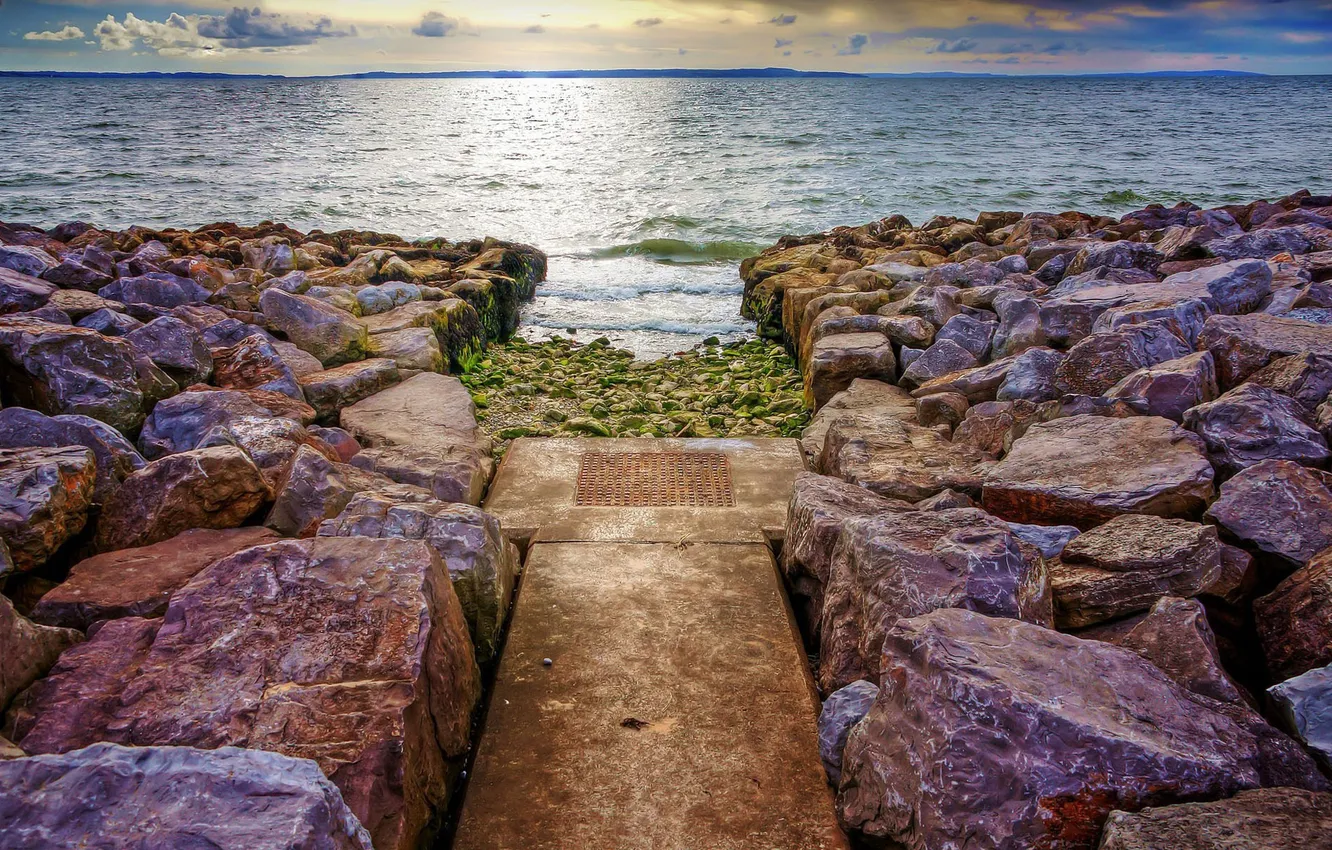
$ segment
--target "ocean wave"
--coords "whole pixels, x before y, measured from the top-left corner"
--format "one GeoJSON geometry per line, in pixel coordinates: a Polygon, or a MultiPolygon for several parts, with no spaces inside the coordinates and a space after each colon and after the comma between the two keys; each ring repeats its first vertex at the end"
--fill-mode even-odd
{"type": "Polygon", "coordinates": [[[602,286],[578,284],[578,288],[563,288],[558,285],[544,284],[539,288],[539,297],[578,301],[605,301],[628,300],[650,294],[670,294],[732,296],[743,293],[743,284],[721,284],[668,281],[668,282],[602,286]]]}
{"type": "Polygon", "coordinates": [[[656,262],[680,264],[721,262],[741,260],[759,253],[763,247],[755,243],[733,240],[696,242],[665,238],[653,238],[596,250],[591,253],[593,257],[606,259],[622,257],[641,256],[656,262]]]}
{"type": "Polygon", "coordinates": [[[702,226],[702,222],[689,216],[681,215],[662,215],[642,219],[634,226],[634,231],[638,233],[648,233],[661,228],[676,228],[682,230],[691,230],[702,226]]]}
{"type": "Polygon", "coordinates": [[[1110,205],[1145,204],[1150,202],[1150,199],[1139,194],[1132,190],[1125,190],[1111,191],[1104,194],[1100,200],[1101,203],[1110,205]]]}
{"type": "Polygon", "coordinates": [[[744,333],[753,331],[753,324],[731,323],[692,323],[660,319],[643,319],[622,321],[606,320],[584,321],[571,320],[567,325],[560,325],[547,321],[538,321],[528,324],[534,328],[543,328],[554,331],[561,332],[571,327],[580,332],[589,331],[654,331],[666,333],[703,336],[744,333]]]}

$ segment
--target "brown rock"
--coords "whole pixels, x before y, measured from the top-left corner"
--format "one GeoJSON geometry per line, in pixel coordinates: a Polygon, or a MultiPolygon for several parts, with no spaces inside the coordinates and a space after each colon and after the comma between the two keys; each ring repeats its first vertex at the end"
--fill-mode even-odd
{"type": "Polygon", "coordinates": [[[246,521],[272,494],[260,470],[242,450],[228,445],[182,452],[155,461],[126,478],[121,487],[103,509],[96,537],[96,547],[102,552],[148,545],[165,540],[191,528],[233,529],[246,521]]]}
{"type": "MultiPolygon", "coordinates": [[[[384,476],[339,462],[308,446],[298,448],[284,480],[277,488],[273,506],[264,524],[283,535],[293,537],[313,537],[323,521],[337,516],[348,504],[356,493],[368,490],[403,490],[403,486],[384,476]]],[[[424,496],[429,496],[428,491],[410,488],[424,496]]]]}
{"type": "Polygon", "coordinates": [[[935,431],[872,413],[852,412],[839,418],[829,427],[818,468],[826,473],[866,488],[884,497],[916,502],[949,488],[970,494],[978,492],[989,462],[981,453],[967,445],[950,443],[935,431]]]}
{"type": "Polygon", "coordinates": [[[520,563],[517,547],[506,538],[496,518],[471,505],[443,503],[422,493],[412,495],[373,493],[358,493],[337,517],[325,521],[318,530],[319,537],[366,537],[420,539],[428,543],[444,562],[464,613],[479,662],[489,661],[496,655],[520,563]]]}
{"type": "Polygon", "coordinates": [[[238,389],[259,389],[281,393],[301,401],[305,400],[295,373],[272,342],[258,334],[252,334],[234,345],[224,348],[213,353],[214,381],[218,387],[238,389]]]}
{"type": "Polygon", "coordinates": [[[1111,809],[1132,810],[1179,801],[1227,797],[1243,789],[1281,784],[1323,790],[1327,785],[1310,758],[1257,719],[1185,690],[1136,653],[1096,641],[1087,641],[1024,622],[955,609],[942,609],[897,623],[885,639],[880,696],[868,715],[851,733],[844,754],[838,808],[844,826],[878,840],[899,842],[912,850],[974,844],[979,847],[1038,847],[1091,850],[1111,809]]]}
{"type": "Polygon", "coordinates": [[[1137,653],[1189,691],[1221,702],[1241,705],[1253,699],[1231,678],[1222,665],[1215,638],[1201,602],[1174,597],[1162,597],[1152,607],[1150,611],[1125,634],[1112,642],[1137,653]]]}
{"type": "Polygon", "coordinates": [[[1010,401],[985,402],[971,407],[962,423],[953,432],[953,442],[969,445],[988,456],[997,458],[1004,453],[1016,430],[1025,431],[1026,427],[1036,419],[1037,406],[1024,400],[1010,401]]]}
{"type": "Polygon", "coordinates": [[[318,419],[322,421],[336,420],[339,411],[399,382],[400,378],[397,365],[393,359],[376,358],[355,363],[347,364],[323,371],[300,376],[299,381],[306,401],[315,409],[318,419]]]}
{"type": "Polygon", "coordinates": [[[334,461],[339,457],[335,450],[294,420],[278,417],[240,416],[211,430],[198,441],[196,448],[231,445],[241,448],[259,468],[267,485],[275,491],[285,479],[298,449],[305,445],[334,461]]]}
{"type": "Polygon", "coordinates": [[[1116,330],[1093,333],[1074,345],[1055,371],[1055,385],[1062,393],[1100,395],[1137,370],[1186,356],[1191,353],[1188,343],[1160,323],[1151,323],[1123,326],[1116,330]]]}
{"type": "Polygon", "coordinates": [[[1149,609],[1163,596],[1193,597],[1217,582],[1222,566],[1221,545],[1214,527],[1190,522],[1143,515],[1119,516],[1067,543],[1058,561],[1051,565],[1051,582],[1054,594],[1056,622],[1063,629],[1085,627],[1149,609]]]}
{"type": "Polygon", "coordinates": [[[1214,400],[1219,392],[1216,379],[1214,361],[1210,352],[1203,351],[1140,369],[1128,375],[1104,393],[1111,398],[1142,398],[1146,400],[1148,414],[1182,422],[1186,411],[1201,404],[1214,400]]]}
{"type": "Polygon", "coordinates": [[[1148,808],[1135,813],[1116,811],[1109,814],[1098,850],[1273,850],[1277,848],[1305,848],[1322,850],[1332,829],[1332,794],[1312,792],[1294,788],[1266,788],[1244,791],[1228,799],[1202,803],[1195,802],[1148,808]]]}
{"type": "Polygon", "coordinates": [[[0,655],[0,712],[18,694],[47,672],[64,650],[83,639],[81,634],[73,630],[36,624],[19,614],[7,597],[0,595],[0,645],[5,649],[0,655]]]}
{"type": "Polygon", "coordinates": [[[1248,382],[1274,390],[1297,401],[1308,411],[1315,411],[1332,393],[1332,355],[1303,353],[1274,359],[1266,366],[1249,376],[1248,382]]]}
{"type": "Polygon", "coordinates": [[[914,510],[908,502],[880,497],[866,489],[832,477],[811,473],[801,473],[796,480],[788,514],[785,540],[781,552],[781,566],[795,605],[805,625],[817,639],[823,609],[824,593],[829,577],[829,566],[837,540],[845,523],[851,519],[914,510]]]}
{"type": "Polygon", "coordinates": [[[821,624],[821,648],[817,680],[826,694],[859,679],[880,680],[884,638],[897,621],[939,608],[964,608],[997,617],[1013,617],[1048,626],[1054,621],[1045,563],[1036,550],[1016,537],[1006,524],[975,508],[937,511],[919,511],[846,519],[832,553],[821,624]]]}
{"type": "Polygon", "coordinates": [[[1280,681],[1332,663],[1332,550],[1325,550],[1284,580],[1270,593],[1254,601],[1254,617],[1269,671],[1274,680],[1280,681]]]}
{"type": "Polygon", "coordinates": [[[931,428],[942,426],[949,432],[963,420],[969,408],[967,397],[959,393],[946,392],[917,397],[917,419],[922,427],[931,428]]]}
{"type": "Polygon", "coordinates": [[[215,563],[173,594],[164,620],[129,618],[107,622],[88,643],[64,654],[51,675],[20,696],[9,718],[21,747],[32,753],[67,752],[99,740],[135,745],[240,746],[314,759],[339,789],[380,850],[416,848],[429,819],[441,811],[452,789],[450,764],[465,756],[471,715],[479,693],[479,679],[463,616],[440,559],[421,541],[321,538],[253,547],[215,563]]]}
{"type": "Polygon", "coordinates": [[[801,435],[802,448],[813,463],[817,461],[822,453],[828,430],[833,423],[852,412],[858,411],[915,424],[915,402],[907,392],[893,385],[883,382],[856,378],[847,389],[839,393],[814,415],[801,435]]]}
{"type": "Polygon", "coordinates": [[[1282,573],[1302,565],[1332,544],[1332,494],[1317,474],[1291,461],[1267,461],[1247,468],[1222,485],[1219,498],[1208,508],[1207,518],[1221,527],[1231,538],[1254,548],[1277,562],[1282,573]]]}
{"type": "Polygon", "coordinates": [[[246,527],[226,530],[191,529],[169,539],[144,547],[101,554],[81,561],[72,568],[67,579],[45,594],[33,609],[31,617],[38,623],[84,630],[99,621],[127,617],[159,617],[166,611],[168,596],[213,562],[243,549],[277,540],[278,536],[267,528],[246,527]]]}
{"type": "Polygon", "coordinates": [[[1216,360],[1219,380],[1223,388],[1233,388],[1276,358],[1305,352],[1332,356],[1332,327],[1260,313],[1238,316],[1214,316],[1208,319],[1198,339],[1198,348],[1210,350],[1216,360]]]}
{"type": "MultiPolygon", "coordinates": [[[[63,544],[83,529],[93,497],[97,469],[93,452],[81,445],[55,448],[0,449],[0,540],[7,545],[13,569],[24,573],[44,564],[63,544]]],[[[8,570],[0,562],[0,577],[8,570]]]]}
{"type": "Polygon", "coordinates": [[[847,388],[854,379],[861,378],[891,381],[896,378],[896,361],[891,342],[882,333],[851,333],[826,336],[814,343],[805,371],[805,402],[807,407],[817,409],[825,404],[836,394],[847,388]]]}
{"type": "Polygon", "coordinates": [[[1065,523],[1088,529],[1119,514],[1142,513],[1163,516],[1192,516],[1200,514],[1212,495],[1213,471],[1197,436],[1160,417],[1109,418],[1091,415],[1078,415],[1035,424],[1013,445],[1008,455],[986,475],[982,502],[987,510],[1015,522],[1046,524],[1065,523]]]}

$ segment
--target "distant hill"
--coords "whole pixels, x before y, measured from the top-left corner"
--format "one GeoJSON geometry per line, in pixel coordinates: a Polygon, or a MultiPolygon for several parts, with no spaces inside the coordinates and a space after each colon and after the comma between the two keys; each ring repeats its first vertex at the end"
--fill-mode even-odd
{"type": "Polygon", "coordinates": [[[939,79],[1008,78],[1052,78],[1075,77],[1110,78],[1262,77],[1266,75],[1243,71],[1223,70],[1134,72],[1091,74],[1044,74],[1040,75],[956,72],[860,73],[817,71],[802,71],[786,68],[741,68],[737,69],[620,69],[608,70],[399,72],[381,71],[302,77],[268,74],[238,74],[201,72],[0,71],[0,77],[163,79],[174,80],[253,79],[609,79],[636,78],[704,79],[729,78],[772,78],[787,79],[810,78],[939,79]]]}

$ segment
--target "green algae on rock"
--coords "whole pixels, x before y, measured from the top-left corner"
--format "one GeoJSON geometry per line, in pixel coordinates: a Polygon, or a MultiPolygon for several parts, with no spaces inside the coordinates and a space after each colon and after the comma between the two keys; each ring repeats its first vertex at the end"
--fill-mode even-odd
{"type": "Polygon", "coordinates": [[[631,352],[612,348],[604,338],[583,344],[557,337],[539,344],[516,339],[503,346],[492,346],[468,374],[460,376],[479,409],[480,423],[496,441],[496,454],[502,454],[509,441],[522,436],[673,437],[798,436],[809,420],[802,401],[802,387],[795,363],[781,347],[759,339],[719,346],[708,346],[655,361],[635,360],[631,352]]]}

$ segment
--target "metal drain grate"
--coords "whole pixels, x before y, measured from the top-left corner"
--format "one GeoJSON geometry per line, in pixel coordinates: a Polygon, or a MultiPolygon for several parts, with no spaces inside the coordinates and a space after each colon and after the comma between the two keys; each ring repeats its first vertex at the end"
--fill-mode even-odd
{"type": "Polygon", "coordinates": [[[642,507],[692,506],[697,507],[735,507],[729,463],[726,454],[701,452],[601,453],[592,452],[581,456],[575,504],[581,506],[642,507]]]}

